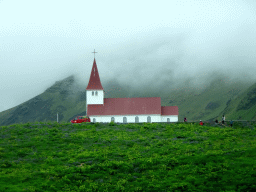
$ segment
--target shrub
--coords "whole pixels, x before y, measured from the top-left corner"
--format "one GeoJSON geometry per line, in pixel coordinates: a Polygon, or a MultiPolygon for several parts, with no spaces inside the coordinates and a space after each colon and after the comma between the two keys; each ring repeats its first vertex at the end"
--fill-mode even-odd
{"type": "Polygon", "coordinates": [[[99,127],[100,125],[99,121],[98,123],[97,121],[94,125],[95,127],[99,127]]]}
{"type": "Polygon", "coordinates": [[[3,168],[8,168],[12,166],[12,163],[6,160],[4,160],[4,162],[0,165],[2,169],[3,168]]]}
{"type": "Polygon", "coordinates": [[[143,123],[143,127],[146,129],[150,129],[151,128],[151,124],[149,123],[143,123]]]}
{"type": "Polygon", "coordinates": [[[109,126],[115,126],[116,124],[116,122],[115,124],[112,120],[109,124],[109,126]]]}

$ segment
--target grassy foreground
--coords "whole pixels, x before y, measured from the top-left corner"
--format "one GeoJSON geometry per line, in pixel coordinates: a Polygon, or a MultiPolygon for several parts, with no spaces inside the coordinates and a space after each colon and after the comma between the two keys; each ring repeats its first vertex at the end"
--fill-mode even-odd
{"type": "Polygon", "coordinates": [[[170,124],[152,123],[118,125],[113,123],[107,124],[92,123],[80,124],[65,124],[37,122],[32,124],[18,124],[0,127],[0,191],[8,192],[33,191],[39,192],[56,191],[60,192],[67,191],[77,192],[82,191],[188,191],[256,191],[256,133],[255,128],[244,128],[236,126],[232,128],[228,127],[223,128],[180,123],[170,124]]]}

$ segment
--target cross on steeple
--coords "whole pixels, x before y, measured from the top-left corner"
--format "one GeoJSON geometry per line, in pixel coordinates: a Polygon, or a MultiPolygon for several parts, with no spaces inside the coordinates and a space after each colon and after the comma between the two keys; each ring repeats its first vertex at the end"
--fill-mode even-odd
{"type": "Polygon", "coordinates": [[[94,52],[91,53],[94,53],[94,57],[95,59],[95,53],[96,53],[98,52],[95,52],[95,49],[94,50],[94,52]]]}

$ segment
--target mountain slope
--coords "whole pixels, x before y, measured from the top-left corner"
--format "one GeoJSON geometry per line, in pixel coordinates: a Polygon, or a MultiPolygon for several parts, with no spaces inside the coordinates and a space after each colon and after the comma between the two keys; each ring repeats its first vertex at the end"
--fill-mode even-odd
{"type": "Polygon", "coordinates": [[[244,92],[238,96],[233,100],[230,101],[230,103],[227,108],[224,109],[223,113],[227,113],[230,117],[231,119],[238,120],[242,119],[249,120],[253,119],[256,120],[256,83],[251,86],[244,92]]]}
{"type": "Polygon", "coordinates": [[[15,123],[21,123],[39,121],[57,121],[57,112],[58,116],[60,122],[66,121],[75,114],[85,112],[86,100],[85,95],[85,91],[78,90],[72,95],[72,87],[74,84],[74,75],[56,83],[41,94],[15,107],[4,112],[0,113],[0,125],[7,125],[15,123]]]}
{"type": "MultiPolygon", "coordinates": [[[[194,91],[187,92],[183,91],[176,91],[178,94],[172,93],[172,99],[170,104],[179,106],[179,120],[182,121],[182,118],[185,117],[190,121],[198,121],[201,119],[204,121],[219,119],[219,121],[224,113],[226,118],[227,119],[234,118],[234,114],[231,114],[227,108],[230,104],[230,102],[236,98],[241,94],[247,94],[248,84],[243,83],[239,82],[235,83],[228,83],[228,84],[224,82],[220,79],[215,79],[210,85],[200,92],[194,91]]],[[[246,120],[250,120],[253,118],[244,114],[240,119],[246,120]]],[[[165,99],[163,104],[168,104],[165,99]]]]}
{"type": "MultiPolygon", "coordinates": [[[[161,97],[161,106],[179,106],[179,121],[182,121],[184,117],[187,117],[188,121],[199,121],[201,118],[203,121],[221,119],[222,114],[225,114],[226,119],[236,119],[250,120],[255,119],[256,104],[255,97],[256,84],[252,85],[247,83],[227,83],[218,78],[217,78],[208,86],[202,86],[205,88],[198,88],[186,86],[168,90],[154,89],[132,90],[132,85],[128,86],[120,86],[115,79],[103,84],[106,98],[141,97],[161,97]]],[[[78,85],[75,80],[75,76],[71,76],[61,81],[57,81],[54,85],[50,87],[41,94],[15,107],[0,113],[0,126],[4,125],[8,125],[16,123],[22,123],[40,121],[57,121],[57,112],[58,114],[59,122],[69,122],[73,117],[86,114],[86,85],[78,85]]]]}

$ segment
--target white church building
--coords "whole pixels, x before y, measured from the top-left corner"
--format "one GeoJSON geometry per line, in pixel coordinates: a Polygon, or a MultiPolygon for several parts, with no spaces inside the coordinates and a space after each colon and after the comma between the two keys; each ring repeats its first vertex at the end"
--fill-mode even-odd
{"type": "Polygon", "coordinates": [[[92,122],[99,122],[108,123],[112,121],[116,123],[137,123],[150,122],[178,122],[178,106],[161,106],[161,97],[127,98],[104,98],[104,90],[101,83],[97,67],[95,57],[94,59],[93,65],[88,85],[86,89],[86,110],[87,116],[89,116],[92,122]]]}

